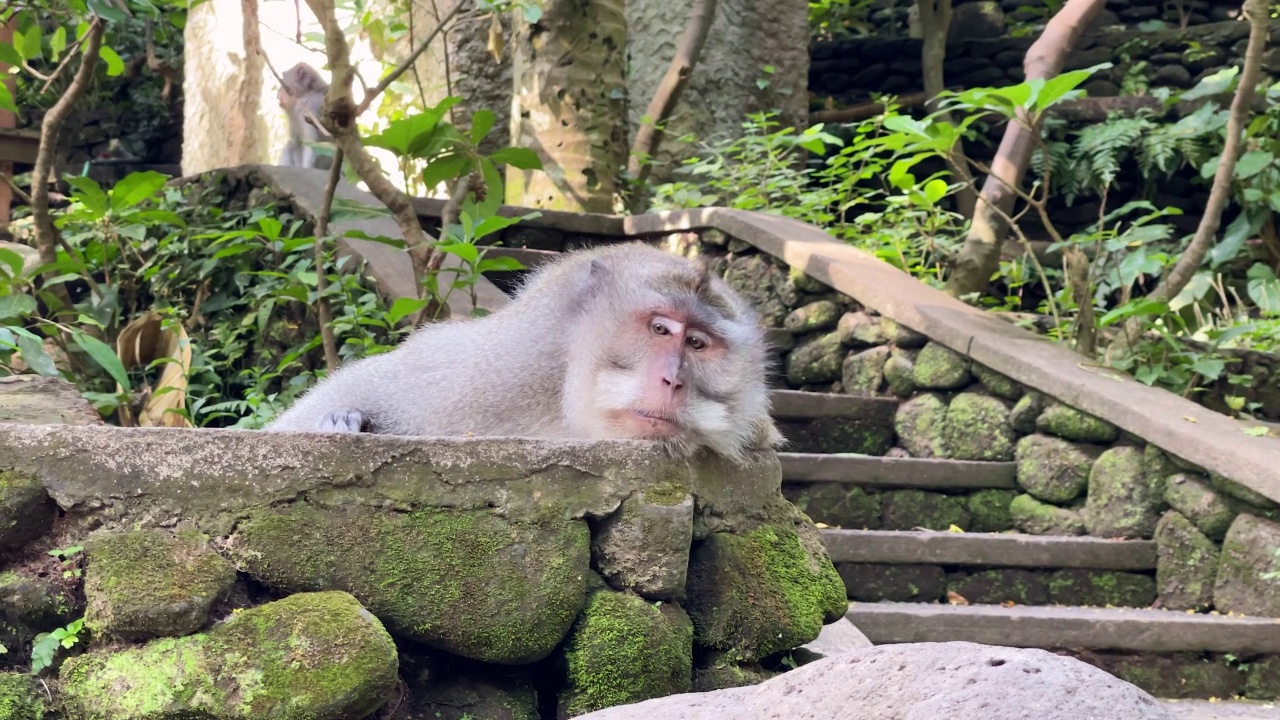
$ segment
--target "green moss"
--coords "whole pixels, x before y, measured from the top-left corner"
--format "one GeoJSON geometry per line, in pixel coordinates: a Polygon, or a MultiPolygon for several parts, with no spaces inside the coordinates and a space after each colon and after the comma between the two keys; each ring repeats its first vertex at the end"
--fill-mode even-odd
{"type": "Polygon", "coordinates": [[[0,471],[0,550],[16,547],[41,535],[49,529],[52,523],[54,504],[39,479],[31,475],[9,471],[0,471]]]}
{"type": "Polygon", "coordinates": [[[920,352],[915,361],[913,369],[913,381],[918,388],[947,390],[959,388],[969,384],[973,379],[969,369],[969,361],[962,355],[936,342],[929,342],[920,352]]]}
{"type": "Polygon", "coordinates": [[[692,625],[687,615],[677,605],[650,602],[630,593],[606,591],[594,592],[569,636],[566,646],[567,687],[561,697],[562,715],[571,717],[604,708],[689,691],[692,677],[692,625]]]}
{"type": "Polygon", "coordinates": [[[1015,527],[1025,533],[1040,535],[1080,535],[1086,532],[1083,521],[1078,510],[1059,507],[1042,502],[1027,494],[1016,496],[1010,504],[1009,509],[1015,527]]]}
{"type": "Polygon", "coordinates": [[[870,493],[858,485],[844,485],[840,483],[821,482],[817,483],[788,483],[783,485],[783,495],[815,521],[839,528],[852,529],[879,529],[881,525],[881,496],[877,493],[870,493]]]}
{"type": "Polygon", "coordinates": [[[1156,598],[1156,582],[1152,577],[1138,573],[1079,569],[1064,569],[1050,573],[1046,584],[1048,589],[1050,603],[1062,605],[1103,607],[1149,607],[1156,598]]]}
{"type": "Polygon", "coordinates": [[[590,534],[584,521],[549,518],[538,522],[506,520],[489,511],[426,510],[410,513],[387,513],[368,508],[319,511],[303,504],[257,515],[242,524],[240,550],[247,573],[285,592],[339,589],[352,593],[383,620],[392,632],[465,657],[489,662],[521,664],[545,658],[563,638],[584,603],[590,558],[590,534]]]}
{"type": "Polygon", "coordinates": [[[965,392],[955,396],[948,405],[943,431],[943,444],[947,449],[949,458],[960,460],[999,461],[1011,461],[1014,457],[1014,448],[1017,437],[1009,421],[1010,411],[1003,401],[998,398],[976,393],[965,392]]]}
{"type": "Polygon", "coordinates": [[[46,715],[43,697],[37,689],[32,676],[19,673],[0,673],[0,718],[7,720],[41,720],[46,715]]]}
{"type": "Polygon", "coordinates": [[[1039,431],[1071,440],[1084,442],[1107,443],[1115,441],[1119,435],[1119,430],[1113,425],[1101,419],[1065,405],[1055,403],[1047,408],[1037,417],[1036,426],[1039,431]]]}
{"type": "Polygon", "coordinates": [[[715,533],[695,550],[691,559],[688,608],[695,627],[697,642],[708,648],[723,651],[734,662],[753,662],[780,650],[794,648],[816,638],[823,624],[839,618],[848,610],[844,585],[819,542],[816,548],[804,542],[795,529],[768,524],[744,534],[715,533]]]}
{"type": "Polygon", "coordinates": [[[1009,506],[1017,494],[1013,490],[993,489],[984,489],[973,493],[966,498],[965,503],[971,519],[968,531],[973,532],[1002,532],[1014,528],[1009,506]]]}
{"type": "Polygon", "coordinates": [[[670,506],[681,505],[689,495],[689,487],[683,483],[672,481],[663,481],[646,488],[643,492],[645,502],[657,505],[670,506]]]}
{"type": "Polygon", "coordinates": [[[77,720],[129,720],[152,717],[214,717],[236,720],[269,717],[281,720],[310,720],[315,717],[364,717],[388,701],[396,685],[398,665],[395,645],[379,621],[345,593],[298,594],[236,615],[209,632],[178,639],[167,638],[117,652],[99,651],[67,660],[60,675],[68,717],[77,720]]]}
{"type": "Polygon", "coordinates": [[[964,497],[913,489],[885,491],[882,495],[882,516],[884,530],[909,530],[919,527],[943,531],[954,525],[968,531],[972,519],[966,506],[966,501],[964,497]]]}

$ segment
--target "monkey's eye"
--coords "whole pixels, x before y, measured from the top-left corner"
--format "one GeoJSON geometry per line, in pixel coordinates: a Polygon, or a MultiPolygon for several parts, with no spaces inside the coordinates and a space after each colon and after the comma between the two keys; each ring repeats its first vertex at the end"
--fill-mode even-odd
{"type": "Polygon", "coordinates": [[[708,344],[705,338],[697,335],[689,335],[686,341],[689,347],[696,351],[700,351],[706,348],[708,344]]]}
{"type": "Polygon", "coordinates": [[[651,330],[656,334],[662,336],[669,335],[670,331],[665,324],[660,321],[653,321],[651,324],[651,330]]]}

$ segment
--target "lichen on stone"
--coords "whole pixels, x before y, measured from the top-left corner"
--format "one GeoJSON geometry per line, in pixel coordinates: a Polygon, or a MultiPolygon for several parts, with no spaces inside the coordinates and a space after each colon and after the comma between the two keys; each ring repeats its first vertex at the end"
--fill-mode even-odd
{"type": "Polygon", "coordinates": [[[42,720],[45,716],[46,710],[44,696],[38,688],[34,677],[26,673],[0,672],[0,717],[4,720],[42,720]]]}
{"type": "Polygon", "coordinates": [[[1052,403],[1036,418],[1036,430],[1070,440],[1082,442],[1107,443],[1114,442],[1119,436],[1119,430],[1113,425],[1101,419],[1061,403],[1052,403]]]}
{"type": "Polygon", "coordinates": [[[1027,493],[1016,497],[1010,504],[1010,512],[1015,527],[1023,532],[1036,535],[1082,535],[1086,532],[1084,522],[1078,509],[1059,507],[1037,500],[1027,493]]]}
{"type": "Polygon", "coordinates": [[[946,413],[942,433],[942,442],[950,459],[1000,462],[1013,460],[1014,446],[1017,436],[1009,421],[1009,408],[998,398],[971,392],[963,392],[956,395],[949,404],[946,413]]]}
{"type": "Polygon", "coordinates": [[[969,370],[969,360],[958,353],[936,342],[929,342],[921,350],[914,363],[913,380],[917,387],[925,389],[950,390],[965,386],[972,382],[973,378],[969,370]]]}

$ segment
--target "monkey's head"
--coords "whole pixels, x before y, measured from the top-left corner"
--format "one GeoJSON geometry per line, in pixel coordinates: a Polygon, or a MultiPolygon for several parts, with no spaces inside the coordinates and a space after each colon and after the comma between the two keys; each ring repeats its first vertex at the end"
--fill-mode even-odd
{"type": "Polygon", "coordinates": [[[748,449],[774,446],[783,442],[771,419],[766,380],[768,365],[767,341],[751,305],[702,265],[641,244],[629,244],[592,252],[579,300],[580,311],[570,329],[564,407],[567,422],[585,437],[659,440],[676,454],[688,454],[703,446],[725,456],[739,460],[748,449]]]}

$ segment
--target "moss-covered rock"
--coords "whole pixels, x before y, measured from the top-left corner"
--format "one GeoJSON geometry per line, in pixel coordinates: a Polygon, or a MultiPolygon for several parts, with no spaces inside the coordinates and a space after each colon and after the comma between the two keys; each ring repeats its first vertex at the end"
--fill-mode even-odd
{"type": "Polygon", "coordinates": [[[1103,452],[1094,463],[1090,474],[1084,516],[1086,528],[1092,536],[1106,537],[1150,538],[1159,517],[1156,506],[1149,494],[1150,489],[1143,472],[1142,451],[1134,446],[1117,446],[1103,452]]]}
{"type": "Polygon", "coordinates": [[[585,521],[549,517],[539,520],[511,520],[486,510],[468,511],[434,509],[399,514],[358,507],[319,510],[302,503],[277,510],[259,511],[241,524],[237,550],[247,573],[284,593],[336,589],[353,593],[396,634],[467,658],[502,664],[524,664],[544,658],[561,642],[585,601],[590,559],[590,537],[585,521]]]}
{"type": "Polygon", "coordinates": [[[872,493],[859,486],[839,483],[820,482],[816,483],[789,483],[783,486],[784,496],[809,516],[813,521],[839,528],[852,529],[879,529],[881,525],[881,497],[879,493],[872,493]]]}
{"type": "Polygon", "coordinates": [[[868,455],[884,455],[894,444],[895,433],[892,416],[887,411],[882,417],[879,413],[867,414],[857,417],[830,417],[779,421],[776,425],[788,442],[786,448],[790,452],[829,453],[852,453],[868,455]]]}
{"type": "Polygon", "coordinates": [[[863,347],[883,345],[888,342],[889,338],[879,318],[864,312],[850,312],[840,317],[837,329],[844,344],[853,347],[863,347]]]}
{"type": "Polygon", "coordinates": [[[916,396],[902,403],[897,409],[894,424],[900,444],[914,457],[926,458],[935,457],[948,457],[944,436],[946,424],[947,404],[940,394],[934,393],[925,393],[916,396]]]}
{"type": "Polygon", "coordinates": [[[1016,434],[1009,422],[1009,409],[1002,400],[992,396],[969,392],[963,392],[951,399],[945,416],[942,434],[942,442],[950,459],[1002,462],[1013,460],[1016,434]]]}
{"type": "Polygon", "coordinates": [[[1018,401],[1023,395],[1023,387],[1015,381],[1000,373],[976,362],[971,364],[970,370],[974,376],[986,389],[996,396],[1012,401],[1018,401]]]}
{"type": "Polygon", "coordinates": [[[1043,501],[1059,504],[1070,503],[1083,494],[1088,486],[1089,475],[1094,462],[1101,453],[1101,447],[1076,444],[1050,435],[1034,434],[1020,438],[1016,447],[1017,477],[1018,484],[1028,493],[1043,501]]]}
{"type": "Polygon", "coordinates": [[[1268,655],[1250,661],[1246,673],[1244,692],[1245,696],[1252,700],[1273,700],[1280,699],[1280,656],[1274,655],[1268,655]]]}
{"type": "Polygon", "coordinates": [[[789,383],[796,386],[810,384],[827,383],[840,379],[843,362],[848,350],[841,344],[837,331],[816,336],[803,341],[788,354],[786,362],[786,376],[789,383]]]}
{"type": "Polygon", "coordinates": [[[1156,527],[1154,538],[1157,544],[1157,586],[1161,607],[1171,610],[1204,610],[1212,607],[1214,586],[1219,558],[1219,547],[1200,531],[1187,518],[1176,511],[1171,510],[1164,513],[1156,527]]]}
{"type": "Polygon", "coordinates": [[[1156,598],[1156,582],[1152,577],[1138,573],[1071,568],[1052,571],[1047,577],[1046,586],[1051,604],[1070,606],[1115,607],[1149,607],[1156,598]]]}
{"type": "Polygon", "coordinates": [[[673,600],[683,598],[690,546],[693,539],[694,500],[682,486],[675,486],[669,497],[656,488],[626,500],[617,511],[599,523],[592,540],[593,556],[596,568],[615,587],[628,589],[650,599],[673,600]]]}
{"type": "Polygon", "coordinates": [[[1221,495],[1248,506],[1255,513],[1274,517],[1276,509],[1280,509],[1280,504],[1261,494],[1216,472],[1209,472],[1209,485],[1221,495]]]}
{"type": "Polygon", "coordinates": [[[7,720],[43,720],[46,711],[43,694],[37,686],[35,677],[29,674],[0,672],[0,718],[7,720]]]}
{"type": "Polygon", "coordinates": [[[56,506],[38,479],[33,476],[16,472],[0,470],[0,550],[14,548],[44,534],[51,527],[56,506]]]}
{"type": "Polygon", "coordinates": [[[86,601],[85,626],[95,634],[136,640],[166,636],[181,636],[197,631],[206,624],[211,606],[229,592],[236,579],[236,568],[208,547],[207,538],[196,532],[185,531],[174,534],[161,530],[137,530],[96,537],[86,543],[87,565],[84,575],[86,601]]]}
{"type": "Polygon", "coordinates": [[[1037,535],[1081,535],[1085,533],[1085,524],[1078,509],[1060,507],[1042,502],[1027,494],[1016,496],[1010,504],[1010,512],[1015,527],[1022,532],[1037,535]]]}
{"type": "Polygon", "coordinates": [[[929,342],[920,351],[914,364],[913,380],[918,388],[934,390],[951,390],[963,387],[972,382],[973,378],[970,372],[968,359],[956,352],[936,342],[929,342]]]}
{"type": "Polygon", "coordinates": [[[846,394],[877,394],[884,384],[884,369],[891,352],[889,346],[879,346],[848,355],[842,364],[842,385],[846,394]]]}
{"type": "Polygon", "coordinates": [[[960,572],[949,575],[947,591],[956,593],[972,603],[983,604],[997,604],[1012,602],[1021,605],[1045,605],[1048,601],[1048,596],[1043,575],[1033,571],[1011,568],[978,571],[970,573],[960,572]]]}
{"type": "Polygon", "coordinates": [[[395,644],[378,619],[345,592],[300,594],[235,614],[208,632],[180,638],[165,638],[120,651],[100,650],[66,660],[60,674],[67,720],[164,720],[172,718],[211,718],[217,720],[342,720],[365,717],[391,699],[396,688],[398,663],[395,644]]]}
{"type": "Polygon", "coordinates": [[[1034,391],[1025,393],[1015,404],[1010,415],[1010,423],[1018,433],[1029,434],[1035,432],[1037,420],[1040,414],[1046,409],[1048,402],[1044,395],[1034,391]]]}
{"type": "Polygon", "coordinates": [[[1171,699],[1210,698],[1230,698],[1238,694],[1243,686],[1244,676],[1239,670],[1221,659],[1204,658],[1190,653],[1179,653],[1168,655],[1126,655],[1111,659],[1102,666],[1120,679],[1133,684],[1157,697],[1171,699]]]}
{"type": "Polygon", "coordinates": [[[835,327],[841,316],[841,309],[836,303],[829,300],[820,300],[802,306],[791,311],[784,320],[783,327],[793,333],[800,334],[828,330],[835,327]]]}
{"type": "Polygon", "coordinates": [[[402,672],[406,680],[408,696],[400,707],[402,712],[391,716],[410,720],[539,720],[536,685],[529,672],[520,668],[510,669],[475,663],[450,661],[449,655],[442,658],[432,658],[428,668],[412,674],[402,672]]]}
{"type": "Polygon", "coordinates": [[[832,289],[820,281],[806,274],[800,269],[794,266],[790,266],[787,272],[788,281],[793,285],[798,292],[814,294],[832,293],[832,289]]]}
{"type": "Polygon", "coordinates": [[[907,398],[913,395],[917,389],[913,379],[915,360],[919,352],[895,347],[891,352],[885,363],[883,372],[889,391],[900,398],[907,398]]]}
{"type": "Polygon", "coordinates": [[[1193,523],[1200,531],[1213,540],[1221,540],[1229,528],[1237,513],[1236,508],[1211,489],[1205,479],[1191,473],[1178,473],[1167,478],[1165,500],[1169,506],[1180,513],[1193,523]]]}
{"type": "Polygon", "coordinates": [[[1214,589],[1214,607],[1221,612],[1232,612],[1262,617],[1280,617],[1280,524],[1249,514],[1239,514],[1232,523],[1224,539],[1214,589]]]}
{"type": "Polygon", "coordinates": [[[848,608],[844,585],[812,528],[792,527],[779,523],[740,533],[715,533],[694,549],[690,564],[687,608],[695,628],[696,642],[706,648],[722,651],[736,662],[752,662],[778,651],[796,647],[817,638],[823,624],[842,617],[848,608]]]}
{"type": "Polygon", "coordinates": [[[1037,416],[1036,429],[1041,432],[1080,442],[1111,443],[1119,437],[1119,430],[1113,425],[1103,420],[1063,404],[1053,403],[1037,416]]]}
{"type": "Polygon", "coordinates": [[[756,685],[780,673],[766,669],[759,663],[741,663],[733,661],[723,653],[711,652],[704,655],[695,668],[692,689],[696,693],[710,692],[723,689],[756,685]]]}
{"type": "Polygon", "coordinates": [[[980,532],[995,533],[1007,531],[1014,527],[1010,506],[1017,493],[1011,490],[995,489],[984,489],[973,493],[965,498],[965,506],[971,518],[968,530],[972,532],[980,532]]]}
{"type": "MultiPolygon", "coordinates": [[[[789,285],[786,274],[765,256],[760,254],[737,256],[730,261],[723,279],[737,291],[743,294],[760,315],[764,326],[780,327],[788,312],[788,306],[781,299],[789,285]]],[[[793,291],[785,294],[795,295],[793,291]]]]}
{"type": "Polygon", "coordinates": [[[1143,450],[1143,464],[1145,480],[1149,488],[1151,498],[1163,509],[1168,505],[1165,500],[1168,478],[1178,472],[1178,468],[1167,454],[1154,445],[1148,443],[1143,450]]]}
{"type": "Polygon", "coordinates": [[[559,697],[560,717],[572,717],[604,708],[689,691],[691,687],[693,628],[688,616],[677,604],[649,602],[633,594],[600,590],[592,594],[567,639],[565,649],[566,683],[559,697]]]}
{"type": "Polygon", "coordinates": [[[0,572],[0,619],[21,625],[33,635],[64,625],[82,612],[82,606],[69,590],[62,589],[46,578],[28,576],[15,571],[0,572]]]}
{"type": "Polygon", "coordinates": [[[866,563],[839,563],[836,568],[845,584],[848,599],[864,602],[938,602],[945,596],[947,581],[946,574],[939,565],[909,565],[866,563]]]}
{"type": "Polygon", "coordinates": [[[920,527],[936,530],[946,530],[953,524],[964,530],[969,528],[971,517],[964,497],[913,489],[885,491],[882,495],[882,525],[885,530],[909,530],[920,527]]]}

